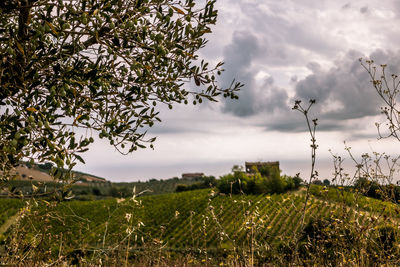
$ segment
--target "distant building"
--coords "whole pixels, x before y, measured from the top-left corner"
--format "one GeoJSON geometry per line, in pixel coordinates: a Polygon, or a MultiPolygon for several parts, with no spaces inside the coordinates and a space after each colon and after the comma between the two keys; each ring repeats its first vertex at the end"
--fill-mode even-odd
{"type": "Polygon", "coordinates": [[[245,169],[246,173],[250,174],[254,174],[256,172],[253,170],[257,169],[255,170],[261,171],[262,168],[277,168],[279,171],[279,161],[274,161],[276,162],[245,162],[245,169]]]}
{"type": "Polygon", "coordinates": [[[189,180],[194,180],[202,178],[204,175],[204,173],[183,173],[182,175],[182,179],[189,180]]]}

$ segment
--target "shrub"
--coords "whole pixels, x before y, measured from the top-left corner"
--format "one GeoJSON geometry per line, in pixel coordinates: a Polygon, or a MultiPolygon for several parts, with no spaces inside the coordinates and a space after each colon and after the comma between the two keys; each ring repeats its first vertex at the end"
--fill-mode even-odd
{"type": "Polygon", "coordinates": [[[53,165],[51,162],[47,162],[43,164],[38,164],[38,167],[42,170],[46,171],[50,171],[52,169],[53,165]]]}
{"type": "Polygon", "coordinates": [[[317,179],[312,182],[312,183],[316,185],[324,185],[322,181],[318,179],[317,179]]]}
{"type": "Polygon", "coordinates": [[[244,173],[240,172],[236,172],[233,174],[229,174],[222,176],[218,182],[217,186],[220,192],[230,194],[228,193],[235,194],[239,194],[245,191],[243,191],[243,187],[247,186],[247,182],[248,178],[244,173]]]}
{"type": "Polygon", "coordinates": [[[392,201],[396,203],[400,200],[400,187],[393,184],[383,185],[382,185],[375,181],[371,181],[365,178],[358,178],[354,183],[354,187],[364,195],[370,197],[386,201],[392,201]]]}
{"type": "Polygon", "coordinates": [[[100,188],[95,187],[91,189],[93,190],[92,191],[95,196],[99,196],[102,195],[100,190],[98,189],[100,188]]]}
{"type": "MultiPolygon", "coordinates": [[[[277,168],[268,168],[268,176],[264,176],[259,171],[252,175],[241,172],[236,172],[222,176],[217,183],[217,187],[221,193],[232,194],[239,194],[243,193],[248,194],[268,194],[281,193],[299,188],[301,179],[298,177],[293,178],[285,175],[281,177],[280,174],[280,170],[277,168]]],[[[264,175],[266,172],[264,169],[264,175]]]]}
{"type": "Polygon", "coordinates": [[[188,191],[188,186],[183,184],[178,184],[176,187],[176,192],[179,192],[188,191]]]}
{"type": "Polygon", "coordinates": [[[200,178],[201,182],[199,182],[189,185],[182,184],[178,184],[175,191],[178,192],[188,191],[201,189],[210,188],[216,186],[216,180],[214,176],[203,176],[205,177],[200,178]]]}

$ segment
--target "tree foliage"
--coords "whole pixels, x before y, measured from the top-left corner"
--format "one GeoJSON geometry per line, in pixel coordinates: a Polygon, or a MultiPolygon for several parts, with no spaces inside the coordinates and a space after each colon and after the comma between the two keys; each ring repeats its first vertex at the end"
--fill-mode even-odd
{"type": "Polygon", "coordinates": [[[290,190],[294,190],[299,188],[302,180],[298,176],[292,177],[286,175],[280,176],[280,169],[274,166],[269,167],[265,168],[263,174],[268,172],[269,176],[266,176],[260,173],[257,168],[255,168],[256,172],[253,174],[247,174],[243,172],[236,172],[222,176],[220,178],[217,182],[217,186],[218,190],[222,193],[229,194],[272,194],[276,193],[278,194],[286,192],[290,190]]]}
{"type": "Polygon", "coordinates": [[[211,188],[215,186],[216,186],[217,182],[216,178],[213,176],[204,176],[199,180],[201,181],[190,184],[178,184],[176,187],[175,193],[176,192],[180,192],[196,190],[201,189],[211,188]]]}
{"type": "Polygon", "coordinates": [[[207,0],[201,4],[193,0],[180,1],[152,0],[6,0],[0,2],[0,146],[0,167],[4,174],[22,158],[28,158],[54,162],[59,167],[67,166],[72,169],[77,160],[84,162],[79,154],[86,151],[95,134],[106,139],[123,154],[129,153],[152,144],[155,138],[146,138],[146,130],[159,120],[160,105],[171,107],[178,103],[201,103],[205,99],[213,101],[222,93],[225,97],[237,98],[235,93],[242,85],[233,82],[229,88],[220,88],[215,81],[222,70],[220,62],[213,67],[199,58],[197,53],[207,42],[203,35],[211,32],[211,25],[216,24],[217,12],[214,8],[215,0],[207,0]],[[83,129],[84,135],[77,134],[79,128],[83,129]]]}

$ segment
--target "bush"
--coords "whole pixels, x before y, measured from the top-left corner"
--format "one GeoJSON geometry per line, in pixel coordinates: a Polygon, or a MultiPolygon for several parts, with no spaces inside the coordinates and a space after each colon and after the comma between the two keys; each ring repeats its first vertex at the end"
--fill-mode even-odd
{"type": "Polygon", "coordinates": [[[243,172],[236,172],[232,174],[228,174],[221,177],[217,184],[217,187],[221,193],[230,194],[267,194],[282,193],[287,191],[292,190],[298,189],[301,183],[301,179],[298,177],[293,178],[285,175],[281,177],[279,169],[272,168],[268,170],[268,176],[264,176],[259,172],[249,175],[243,172]]]}
{"type": "Polygon", "coordinates": [[[317,179],[313,181],[312,180],[312,184],[319,185],[324,185],[322,181],[318,179],[317,179]]]}
{"type": "Polygon", "coordinates": [[[330,186],[330,181],[328,179],[324,179],[323,181],[323,185],[328,186],[330,186]]]}
{"type": "Polygon", "coordinates": [[[91,189],[93,190],[92,191],[95,196],[99,196],[102,195],[100,189],[95,187],[91,189]]]}
{"type": "Polygon", "coordinates": [[[239,194],[245,191],[246,191],[249,178],[247,175],[241,172],[236,172],[233,174],[228,174],[219,178],[221,179],[218,181],[217,188],[218,188],[220,192],[230,194],[228,193],[235,194],[239,194]]]}
{"type": "Polygon", "coordinates": [[[360,191],[363,195],[377,199],[378,199],[386,201],[391,201],[397,203],[400,201],[400,187],[393,184],[383,185],[380,184],[374,181],[371,181],[365,178],[360,178],[355,181],[354,186],[356,189],[360,191]]]}
{"type": "Polygon", "coordinates": [[[190,185],[180,184],[178,184],[175,191],[178,192],[188,191],[201,189],[210,188],[216,186],[216,180],[214,176],[205,176],[199,179],[203,181],[202,182],[198,182],[190,185]]]}
{"type": "Polygon", "coordinates": [[[188,186],[184,184],[178,184],[176,187],[176,192],[179,192],[188,191],[188,186]]]}
{"type": "Polygon", "coordinates": [[[53,165],[51,162],[47,162],[43,164],[38,164],[38,167],[42,170],[46,171],[50,171],[52,169],[53,165]]]}

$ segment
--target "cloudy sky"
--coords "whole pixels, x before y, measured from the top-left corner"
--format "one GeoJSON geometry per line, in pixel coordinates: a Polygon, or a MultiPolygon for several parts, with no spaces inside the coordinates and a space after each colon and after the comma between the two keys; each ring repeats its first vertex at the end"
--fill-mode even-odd
{"type": "Polygon", "coordinates": [[[200,53],[201,57],[213,62],[224,61],[225,71],[218,81],[223,86],[229,86],[233,78],[245,84],[239,95],[239,100],[220,99],[220,103],[204,103],[199,106],[177,106],[172,110],[161,110],[162,122],[149,130],[150,136],[157,136],[154,150],[146,149],[127,156],[121,156],[105,143],[97,141],[85,156],[87,164],[77,169],[101,176],[113,181],[129,181],[178,177],[185,172],[200,172],[217,176],[228,173],[234,164],[243,165],[245,161],[280,161],[283,174],[293,175],[298,172],[305,178],[309,175],[310,147],[304,117],[291,109],[295,99],[307,100],[311,98],[318,100],[311,117],[318,117],[317,140],[319,147],[317,153],[317,167],[321,179],[332,178],[332,162],[329,148],[336,154],[345,155],[343,140],[352,147],[355,155],[375,151],[395,154],[400,143],[393,140],[377,140],[375,123],[384,120],[379,114],[379,108],[382,104],[371,85],[369,77],[359,62],[359,58],[372,58],[379,64],[389,64],[391,73],[400,73],[400,51],[398,47],[400,35],[400,2],[395,0],[343,1],[281,0],[219,0],[217,5],[220,17],[209,38],[209,43],[200,53]]]}

